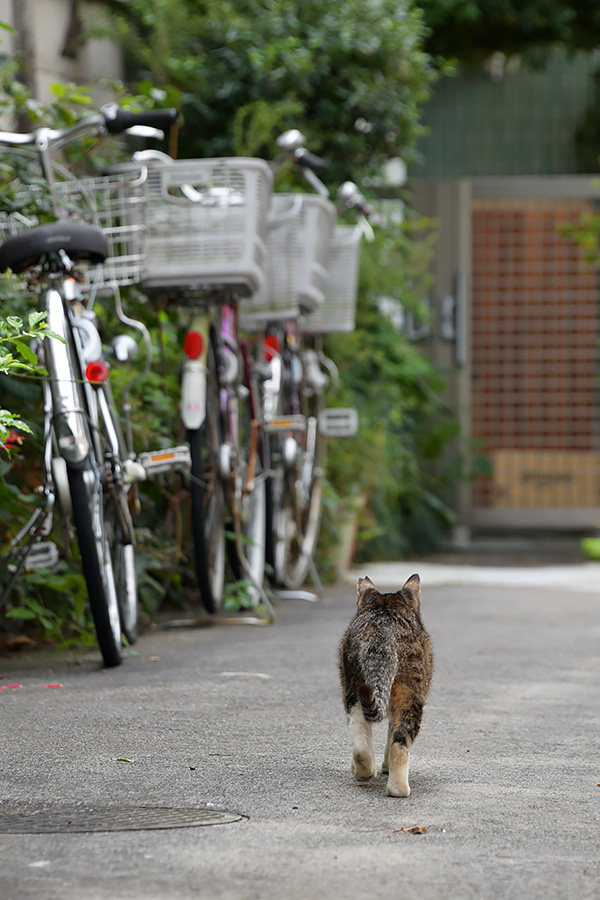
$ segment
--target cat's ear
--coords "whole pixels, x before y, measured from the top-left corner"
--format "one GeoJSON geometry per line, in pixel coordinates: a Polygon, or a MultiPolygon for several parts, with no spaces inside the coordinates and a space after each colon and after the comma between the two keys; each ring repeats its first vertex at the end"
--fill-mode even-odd
{"type": "Polygon", "coordinates": [[[357,606],[360,608],[363,603],[366,599],[368,593],[371,592],[379,593],[373,583],[367,575],[363,578],[359,578],[357,584],[357,606]]]}
{"type": "Polygon", "coordinates": [[[419,574],[413,574],[406,582],[400,592],[409,600],[416,610],[419,610],[421,602],[421,586],[419,574]]]}

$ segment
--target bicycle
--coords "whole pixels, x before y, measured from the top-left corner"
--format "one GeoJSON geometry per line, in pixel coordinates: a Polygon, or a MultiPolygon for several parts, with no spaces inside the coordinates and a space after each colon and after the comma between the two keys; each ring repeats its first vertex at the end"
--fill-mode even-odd
{"type": "MultiPolygon", "coordinates": [[[[116,313],[121,322],[140,331],[149,351],[149,335],[144,325],[123,313],[118,286],[132,283],[140,260],[139,244],[142,228],[142,181],[106,178],[76,181],[51,155],[71,141],[85,135],[122,134],[144,125],[157,137],[163,134],[155,128],[171,124],[177,117],[175,109],[132,114],[111,105],[70,127],[57,130],[42,127],[29,134],[0,133],[0,145],[20,151],[30,146],[40,162],[50,198],[51,212],[57,220],[43,225],[18,213],[6,217],[4,233],[14,231],[0,245],[0,269],[23,276],[25,290],[37,292],[37,308],[46,312],[46,323],[57,338],[49,338],[35,347],[40,364],[48,371],[42,382],[44,422],[41,504],[12,541],[9,553],[13,574],[0,603],[5,601],[23,567],[47,567],[57,560],[57,550],[49,540],[56,505],[74,525],[98,643],[106,667],[115,666],[122,662],[122,635],[131,645],[137,638],[137,588],[131,508],[135,508],[134,485],[150,472],[136,459],[132,447],[130,410],[126,407],[127,442],[117,416],[93,306],[100,289],[114,292],[116,313]]],[[[130,356],[133,339],[123,335],[115,340],[114,353],[121,358],[130,356]]]]}
{"type": "Polygon", "coordinates": [[[237,581],[245,582],[248,604],[269,603],[263,592],[265,541],[265,481],[258,395],[247,345],[238,334],[239,309],[263,283],[267,208],[272,186],[271,170],[263,160],[239,158],[175,160],[155,150],[134,154],[133,163],[119,170],[134,173],[147,169],[143,268],[138,285],[157,304],[177,309],[187,319],[182,348],[181,399],[180,412],[190,456],[189,485],[192,512],[191,527],[197,580],[202,602],[208,613],[215,614],[222,606],[227,559],[237,581]]]}
{"type": "Polygon", "coordinates": [[[303,146],[304,136],[294,129],[281,135],[277,142],[281,152],[272,165],[276,169],[288,159],[299,165],[316,194],[275,194],[272,201],[268,247],[267,287],[249,308],[245,326],[265,330],[263,358],[257,363],[263,377],[263,406],[270,475],[267,485],[267,558],[274,586],[294,591],[301,587],[309,574],[318,591],[321,584],[313,560],[320,528],[327,438],[355,435],[359,421],[355,410],[329,408],[324,404],[327,387],[338,378],[336,365],[323,353],[322,336],[328,332],[354,330],[360,239],[366,224],[359,229],[335,226],[336,216],[343,208],[354,208],[362,218],[369,210],[357,187],[349,182],[340,189],[337,208],[329,200],[329,192],[318,176],[326,164],[303,146]]]}

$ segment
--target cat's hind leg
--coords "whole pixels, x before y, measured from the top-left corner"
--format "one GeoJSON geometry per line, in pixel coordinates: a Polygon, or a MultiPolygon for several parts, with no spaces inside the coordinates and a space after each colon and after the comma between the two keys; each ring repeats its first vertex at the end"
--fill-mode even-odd
{"type": "Polygon", "coordinates": [[[377,771],[372,744],[372,724],[365,719],[361,703],[359,702],[350,709],[348,716],[348,721],[352,739],[352,761],[351,770],[356,780],[368,780],[377,775],[377,771]]]}
{"type": "Polygon", "coordinates": [[[393,740],[394,728],[392,719],[390,719],[388,728],[388,732],[386,744],[382,766],[382,774],[387,774],[389,771],[389,761],[390,751],[393,740]]]}
{"type": "Polygon", "coordinates": [[[423,709],[423,705],[415,700],[402,684],[395,683],[392,689],[390,699],[390,727],[386,752],[389,770],[386,792],[388,796],[401,797],[408,797],[411,793],[408,779],[409,771],[409,749],[417,735],[420,727],[423,709]]]}

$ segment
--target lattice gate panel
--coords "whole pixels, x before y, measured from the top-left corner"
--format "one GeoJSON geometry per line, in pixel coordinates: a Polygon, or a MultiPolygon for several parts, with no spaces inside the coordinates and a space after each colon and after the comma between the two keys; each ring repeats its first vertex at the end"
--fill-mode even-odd
{"type": "Polygon", "coordinates": [[[600,444],[598,406],[599,336],[598,274],[583,258],[582,250],[560,231],[560,223],[575,222],[590,205],[581,199],[474,199],[472,210],[472,430],[476,454],[483,454],[492,465],[493,476],[477,476],[473,488],[473,510],[540,510],[539,524],[544,524],[544,510],[589,510],[600,507],[600,444]]]}

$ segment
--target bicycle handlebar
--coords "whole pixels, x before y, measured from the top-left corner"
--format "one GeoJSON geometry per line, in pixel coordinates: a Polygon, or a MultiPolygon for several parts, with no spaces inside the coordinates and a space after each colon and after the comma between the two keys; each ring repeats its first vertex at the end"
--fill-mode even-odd
{"type": "Polygon", "coordinates": [[[36,145],[41,152],[59,148],[80,135],[95,133],[101,135],[107,132],[111,134],[123,133],[130,128],[141,125],[159,128],[168,126],[177,120],[178,111],[174,109],[152,110],[140,113],[132,113],[121,109],[113,104],[101,108],[100,113],[83,119],[71,126],[61,129],[42,127],[27,134],[4,132],[0,132],[0,143],[16,146],[36,145]]]}
{"type": "Polygon", "coordinates": [[[94,134],[98,136],[123,133],[141,125],[153,128],[161,125],[165,127],[177,121],[178,113],[176,109],[152,110],[136,114],[122,110],[113,103],[102,107],[99,113],[81,120],[73,125],[63,129],[39,128],[27,134],[0,132],[0,143],[12,146],[21,146],[34,145],[40,157],[44,175],[51,191],[54,185],[52,152],[79,136],[94,134]]]}
{"type": "Polygon", "coordinates": [[[115,103],[102,107],[101,111],[105,122],[107,131],[111,134],[120,134],[132,127],[142,125],[158,128],[167,128],[177,121],[178,113],[177,109],[167,109],[151,110],[139,113],[134,113],[120,109],[115,103]]]}

